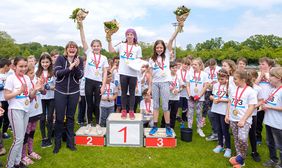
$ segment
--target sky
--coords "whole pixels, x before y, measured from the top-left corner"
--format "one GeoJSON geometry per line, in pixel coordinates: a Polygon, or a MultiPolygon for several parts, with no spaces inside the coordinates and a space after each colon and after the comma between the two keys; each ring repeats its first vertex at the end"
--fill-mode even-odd
{"type": "Polygon", "coordinates": [[[272,34],[282,37],[282,0],[103,0],[1,0],[0,7],[0,31],[5,31],[18,43],[38,42],[42,44],[65,46],[66,43],[71,40],[76,42],[81,46],[80,36],[75,24],[69,17],[69,16],[75,8],[83,8],[90,11],[84,22],[84,28],[88,44],[94,39],[100,39],[104,47],[102,48],[107,48],[107,43],[105,39],[104,27],[103,22],[115,19],[120,23],[120,30],[112,37],[114,45],[125,39],[125,31],[129,28],[134,28],[138,36],[138,40],[148,43],[152,43],[157,40],[161,39],[167,42],[175,29],[172,24],[177,21],[173,11],[179,6],[184,5],[192,10],[185,23],[184,32],[178,35],[176,41],[177,46],[185,48],[187,44],[194,44],[217,37],[222,37],[224,41],[234,40],[241,42],[252,35],[259,34],[263,34],[267,35],[272,34]]]}

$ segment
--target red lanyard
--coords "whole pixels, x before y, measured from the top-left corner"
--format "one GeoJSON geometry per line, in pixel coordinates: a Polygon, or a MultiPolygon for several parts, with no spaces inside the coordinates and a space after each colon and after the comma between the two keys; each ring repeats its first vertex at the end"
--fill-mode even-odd
{"type": "Polygon", "coordinates": [[[151,101],[150,99],[149,104],[148,102],[147,104],[145,100],[146,111],[147,112],[149,112],[150,111],[151,101]]]}
{"type": "MultiPolygon", "coordinates": [[[[32,80],[30,79],[32,86],[33,90],[34,88],[34,84],[32,80]]],[[[36,102],[37,100],[37,95],[35,93],[35,98],[34,98],[36,102]]]]}
{"type": "Polygon", "coordinates": [[[47,83],[48,81],[48,72],[46,78],[44,76],[44,72],[42,72],[42,76],[44,80],[44,83],[47,83]]]}
{"type": "Polygon", "coordinates": [[[177,86],[176,85],[177,79],[177,74],[173,83],[173,87],[177,86]]]}
{"type": "Polygon", "coordinates": [[[249,85],[246,85],[240,94],[239,98],[237,99],[239,88],[238,86],[237,88],[234,102],[234,107],[236,108],[238,102],[241,98],[244,92],[248,86],[249,85]]]}
{"type": "MultiPolygon", "coordinates": [[[[219,100],[220,99],[225,95],[223,94],[220,96],[221,91],[220,91],[221,84],[219,84],[217,95],[219,100]]],[[[226,85],[223,85],[223,90],[222,91],[224,91],[224,86],[226,85]]]]}
{"type": "Polygon", "coordinates": [[[211,69],[210,67],[210,73],[211,79],[212,81],[215,73],[215,69],[211,69]]]}
{"type": "Polygon", "coordinates": [[[183,77],[183,70],[182,69],[180,70],[181,74],[182,81],[186,82],[186,78],[187,70],[185,72],[183,77]]]}
{"type": "Polygon", "coordinates": [[[94,60],[96,69],[100,68],[99,67],[101,56],[100,52],[99,54],[99,58],[97,62],[96,55],[94,52],[94,60]]]}
{"type": "Polygon", "coordinates": [[[160,56],[162,60],[161,63],[161,67],[158,61],[157,59],[157,63],[160,69],[163,70],[164,70],[164,62],[161,56],[160,56]]]}
{"type": "Polygon", "coordinates": [[[130,51],[128,53],[128,43],[126,43],[126,53],[127,59],[128,59],[132,51],[133,47],[133,44],[131,47],[130,51]]]}
{"type": "Polygon", "coordinates": [[[28,96],[28,89],[26,81],[23,75],[23,78],[24,84],[18,75],[15,76],[19,79],[20,83],[21,81],[22,86],[25,85],[25,89],[23,94],[26,96],[28,96]]]}
{"type": "Polygon", "coordinates": [[[110,84],[108,84],[106,85],[107,91],[108,98],[110,95],[110,84]]]}
{"type": "Polygon", "coordinates": [[[196,71],[194,71],[194,77],[193,78],[195,79],[196,87],[200,79],[201,71],[199,72],[198,77],[197,79],[196,76],[196,71]]]}
{"type": "Polygon", "coordinates": [[[267,101],[271,100],[274,96],[282,87],[281,85],[280,87],[275,90],[276,91],[272,93],[264,102],[265,103],[267,101]]]}

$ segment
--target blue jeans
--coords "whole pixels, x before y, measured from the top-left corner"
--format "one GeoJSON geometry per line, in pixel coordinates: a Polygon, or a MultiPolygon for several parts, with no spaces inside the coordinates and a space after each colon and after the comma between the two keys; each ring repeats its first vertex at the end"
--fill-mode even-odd
{"type": "Polygon", "coordinates": [[[108,117],[110,114],[110,113],[114,113],[114,106],[110,107],[100,107],[100,117],[99,122],[101,126],[102,127],[106,127],[106,121],[108,117]]]}

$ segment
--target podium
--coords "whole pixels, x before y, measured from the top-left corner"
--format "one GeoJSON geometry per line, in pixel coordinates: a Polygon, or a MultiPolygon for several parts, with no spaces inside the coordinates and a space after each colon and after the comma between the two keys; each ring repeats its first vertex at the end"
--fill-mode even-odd
{"type": "Polygon", "coordinates": [[[142,114],[138,113],[135,113],[135,119],[131,120],[127,114],[127,119],[122,119],[121,117],[121,113],[111,113],[108,118],[107,121],[107,146],[113,146],[134,147],[143,147],[143,127],[142,114]]]}
{"type": "Polygon", "coordinates": [[[166,129],[164,128],[158,128],[158,130],[156,134],[152,136],[148,134],[150,133],[148,132],[152,129],[151,128],[145,128],[144,131],[144,146],[148,148],[172,148],[176,147],[177,143],[176,135],[174,131],[175,130],[171,130],[173,131],[173,136],[171,137],[167,137],[166,134],[166,129]]]}
{"type": "Polygon", "coordinates": [[[101,130],[102,130],[102,134],[99,135],[97,132],[97,131],[96,127],[91,127],[89,134],[84,134],[86,127],[82,127],[77,130],[75,138],[75,143],[76,145],[91,146],[105,146],[105,140],[106,128],[102,127],[101,130]]]}

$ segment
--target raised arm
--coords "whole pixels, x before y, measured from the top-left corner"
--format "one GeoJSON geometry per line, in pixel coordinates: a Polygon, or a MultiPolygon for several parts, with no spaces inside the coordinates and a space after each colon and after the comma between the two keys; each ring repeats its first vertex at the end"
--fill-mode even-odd
{"type": "Polygon", "coordinates": [[[80,21],[78,22],[79,26],[81,41],[83,46],[84,52],[88,50],[88,46],[86,41],[83,25],[83,21],[80,21]]]}
{"type": "Polygon", "coordinates": [[[109,41],[108,39],[108,49],[110,53],[116,53],[116,52],[112,44],[111,38],[109,41]]]}
{"type": "Polygon", "coordinates": [[[169,40],[167,47],[170,52],[173,50],[172,47],[173,42],[175,39],[177,35],[183,26],[185,24],[182,22],[180,23],[178,23],[177,29],[175,31],[172,35],[170,39],[169,40]]]}

